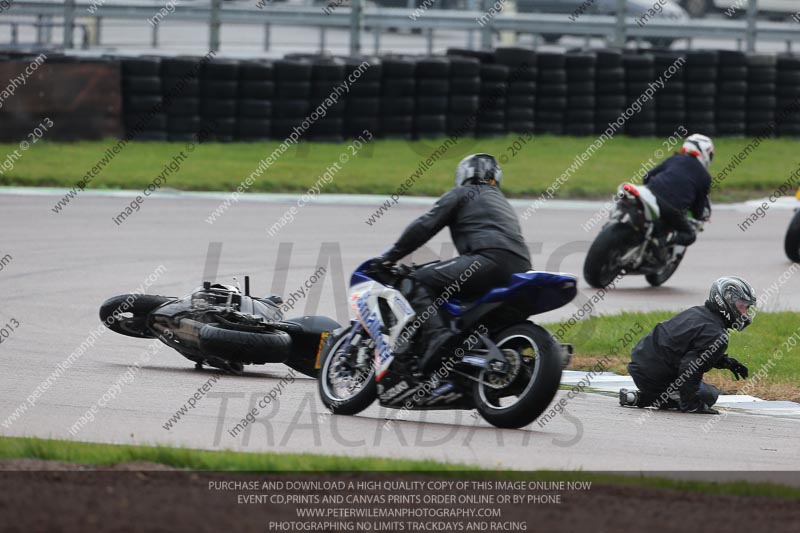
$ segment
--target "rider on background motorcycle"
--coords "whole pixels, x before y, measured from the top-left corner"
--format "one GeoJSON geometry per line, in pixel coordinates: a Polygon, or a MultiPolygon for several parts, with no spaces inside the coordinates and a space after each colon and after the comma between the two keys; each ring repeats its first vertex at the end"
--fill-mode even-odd
{"type": "Polygon", "coordinates": [[[626,407],[655,407],[660,409],[679,408],[682,412],[708,414],[719,414],[711,407],[717,400],[720,390],[702,381],[703,374],[713,368],[730,369],[736,379],[749,377],[747,367],[725,353],[728,346],[728,329],[743,330],[752,322],[752,309],[756,303],[755,290],[743,279],[736,277],[723,277],[713,282],[708,298],[703,306],[695,306],[659,324],[632,349],[628,370],[639,390],[619,389],[619,404],[626,407]]]}
{"type": "Polygon", "coordinates": [[[459,294],[466,297],[477,297],[495,287],[507,285],[512,274],[529,270],[531,265],[529,252],[524,240],[516,213],[499,189],[502,183],[502,171],[496,159],[489,154],[480,153],[467,156],[458,164],[455,174],[455,187],[440,197],[431,210],[411,223],[392,247],[381,256],[373,259],[373,265],[389,266],[420,247],[447,225],[459,256],[418,269],[412,275],[415,281],[415,287],[409,301],[418,315],[427,309],[434,309],[424,326],[424,344],[427,348],[420,360],[419,368],[424,371],[430,370],[448,341],[456,334],[449,329],[433,303],[437,300],[447,300],[445,288],[455,287],[459,294]]]}
{"type": "Polygon", "coordinates": [[[657,198],[661,219],[669,229],[675,231],[664,244],[690,245],[696,241],[696,231],[687,218],[686,211],[690,210],[696,220],[705,220],[710,216],[710,212],[706,212],[712,179],[707,169],[713,160],[715,150],[712,140],[705,135],[693,134],[685,139],[682,148],[682,153],[673,155],[648,172],[642,182],[657,198]]]}

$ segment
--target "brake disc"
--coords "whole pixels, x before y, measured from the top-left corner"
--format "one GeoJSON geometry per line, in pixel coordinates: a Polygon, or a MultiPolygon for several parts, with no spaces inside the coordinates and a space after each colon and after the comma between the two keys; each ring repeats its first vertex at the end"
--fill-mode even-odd
{"type": "Polygon", "coordinates": [[[487,387],[496,390],[502,389],[510,385],[518,376],[521,365],[521,357],[517,351],[509,349],[503,349],[502,352],[508,362],[508,371],[503,373],[493,372],[484,377],[483,382],[487,387]]]}

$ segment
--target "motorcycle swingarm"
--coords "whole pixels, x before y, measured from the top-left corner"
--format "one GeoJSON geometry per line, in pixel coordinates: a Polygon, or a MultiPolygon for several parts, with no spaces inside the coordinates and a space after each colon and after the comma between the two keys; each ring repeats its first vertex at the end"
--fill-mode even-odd
{"type": "Polygon", "coordinates": [[[478,335],[485,349],[472,349],[464,354],[460,361],[458,366],[467,367],[498,372],[502,372],[508,369],[509,365],[508,361],[500,349],[487,337],[483,333],[478,335]]]}

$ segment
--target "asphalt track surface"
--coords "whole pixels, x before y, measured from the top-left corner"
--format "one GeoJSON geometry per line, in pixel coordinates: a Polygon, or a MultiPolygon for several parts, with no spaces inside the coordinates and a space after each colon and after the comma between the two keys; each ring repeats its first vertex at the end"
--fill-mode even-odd
{"type": "MultiPolygon", "coordinates": [[[[321,198],[301,208],[295,220],[271,238],[265,230],[296,202],[296,197],[276,197],[238,202],[211,226],[204,221],[222,197],[158,193],[118,227],[112,220],[132,198],[129,192],[102,196],[83,194],[57,215],[50,209],[64,191],[5,191],[0,197],[1,256],[10,255],[0,271],[0,324],[16,320],[20,325],[0,345],[0,434],[117,443],[160,444],[208,449],[315,453],[439,460],[500,468],[647,471],[763,471],[796,470],[800,467],[800,420],[731,412],[707,433],[701,429],[708,417],[622,409],[611,396],[585,393],[568,400],[566,414],[521,430],[497,430],[467,411],[412,413],[397,421],[398,412],[374,406],[357,417],[326,416],[312,380],[302,378],[286,385],[287,368],[281,365],[251,366],[245,376],[223,376],[213,382],[213,371],[197,371],[177,353],[165,347],[153,352],[151,341],[128,338],[107,331],[48,387],[28,410],[9,423],[11,414],[100,325],[97,314],[100,303],[110,296],[132,292],[162,264],[161,274],[146,292],[181,296],[200,284],[204,273],[215,270],[206,260],[210,243],[222,243],[217,280],[251,274],[253,293],[289,293],[298,289],[320,264],[327,265],[327,274],[290,314],[322,314],[346,320],[344,301],[336,291],[345,290],[344,278],[362,260],[380,253],[412,218],[422,213],[432,200],[404,199],[371,228],[364,221],[380,204],[381,198],[321,198]],[[277,398],[258,411],[258,420],[235,437],[228,432],[270,391],[277,398]],[[211,389],[169,430],[163,426],[206,382],[211,389]],[[107,395],[91,421],[72,434],[69,428],[107,395]],[[137,361],[141,369],[128,370],[137,361]]],[[[775,283],[791,266],[782,253],[782,239],[792,211],[777,206],[745,233],[736,228],[752,208],[740,205],[719,208],[674,278],[664,287],[652,290],[641,277],[625,278],[592,312],[611,313],[622,310],[675,309],[703,302],[710,281],[723,274],[738,274],[750,280],[758,290],[775,283]]],[[[530,244],[535,268],[580,273],[585,249],[597,230],[586,233],[580,226],[598,209],[593,203],[552,202],[522,224],[530,244]]],[[[797,310],[800,279],[788,277],[766,308],[797,310]]],[[[577,304],[548,315],[542,321],[568,317],[578,309],[577,304]]],[[[429,247],[437,252],[450,236],[440,233],[429,247]]],[[[588,298],[594,292],[581,282],[581,293],[588,298]]],[[[516,201],[519,213],[528,204],[516,201]]]]}

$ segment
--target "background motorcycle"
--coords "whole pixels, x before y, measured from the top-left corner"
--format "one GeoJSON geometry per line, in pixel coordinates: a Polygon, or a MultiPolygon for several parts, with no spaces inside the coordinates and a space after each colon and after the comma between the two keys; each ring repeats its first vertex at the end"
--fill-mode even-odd
{"type": "Polygon", "coordinates": [[[201,288],[182,298],[135,294],[115,296],[104,302],[100,309],[100,318],[111,330],[124,335],[140,338],[157,338],[194,363],[199,370],[203,364],[236,373],[242,372],[244,364],[282,363],[306,375],[315,377],[317,373],[316,361],[325,335],[341,325],[328,317],[312,316],[284,320],[279,306],[283,303],[281,297],[254,298],[249,295],[249,277],[245,277],[245,293],[237,287],[205,282],[201,288]]]}
{"type": "MultiPolygon", "coordinates": [[[[686,251],[686,246],[674,244],[665,245],[663,239],[665,230],[659,219],[659,210],[656,198],[646,187],[625,183],[618,188],[617,200],[608,220],[590,247],[584,262],[584,278],[593,288],[602,288],[608,286],[621,274],[644,274],[648,283],[653,286],[659,286],[668,280],[677,269],[686,251]]],[[[698,232],[703,230],[703,222],[690,217],[689,220],[698,232]]],[[[707,200],[706,212],[710,214],[710,205],[707,200]]]]}
{"type": "MultiPolygon", "coordinates": [[[[784,247],[786,255],[792,262],[800,262],[800,208],[795,210],[795,213],[786,232],[784,243],[784,247]]],[[[800,189],[799,187],[796,193],[796,198],[800,199],[800,189]]]]}
{"type": "Polygon", "coordinates": [[[398,266],[388,270],[370,270],[365,262],[352,274],[349,297],[357,320],[326,338],[322,353],[318,386],[322,401],[332,413],[352,415],[364,410],[377,399],[382,406],[400,409],[476,409],[490,424],[505,428],[519,428],[532,422],[547,408],[559,387],[562,368],[573,347],[561,344],[545,329],[527,320],[529,316],[562,307],[576,296],[576,278],[570,275],[536,272],[513,274],[507,287],[497,287],[473,302],[460,302],[452,298],[439,309],[457,336],[449,345],[454,352],[434,372],[422,373],[416,370],[416,361],[425,348],[420,332],[424,327],[405,297],[414,286],[410,274],[418,267],[398,266]]]}

